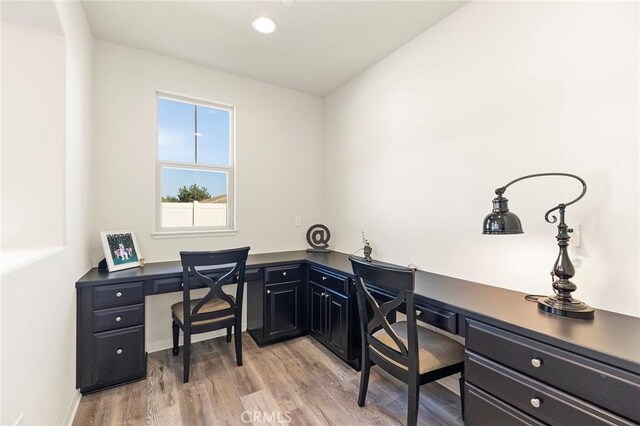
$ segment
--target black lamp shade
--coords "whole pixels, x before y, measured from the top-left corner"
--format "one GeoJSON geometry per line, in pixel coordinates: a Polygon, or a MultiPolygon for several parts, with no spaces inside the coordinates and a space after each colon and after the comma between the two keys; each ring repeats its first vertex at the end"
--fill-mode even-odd
{"type": "Polygon", "coordinates": [[[494,235],[500,235],[519,234],[523,233],[521,222],[517,215],[509,211],[508,206],[508,200],[500,195],[493,200],[493,211],[485,217],[483,224],[483,234],[494,235]]]}
{"type": "Polygon", "coordinates": [[[507,212],[501,213],[492,212],[485,217],[483,225],[483,234],[496,235],[523,234],[523,232],[520,220],[517,215],[508,211],[507,212]]]}

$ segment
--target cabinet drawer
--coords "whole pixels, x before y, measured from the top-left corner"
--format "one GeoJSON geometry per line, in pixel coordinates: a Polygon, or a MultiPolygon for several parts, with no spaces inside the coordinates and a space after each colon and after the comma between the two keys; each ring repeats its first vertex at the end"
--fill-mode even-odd
{"type": "Polygon", "coordinates": [[[465,395],[465,424],[468,426],[477,426],[498,425],[505,426],[544,425],[544,424],[521,412],[475,387],[467,382],[464,389],[465,395]]]}
{"type": "Polygon", "coordinates": [[[111,308],[94,311],[92,315],[93,331],[98,332],[144,324],[144,305],[141,304],[129,306],[111,308]]]}
{"type": "Polygon", "coordinates": [[[266,284],[286,282],[293,281],[297,281],[302,279],[302,271],[300,265],[296,265],[294,266],[278,267],[270,268],[266,268],[265,272],[266,276],[266,284]]]}
{"type": "Polygon", "coordinates": [[[144,296],[142,282],[136,282],[132,283],[128,283],[99,286],[93,288],[93,307],[94,309],[133,304],[142,303],[144,296]]]}
{"type": "Polygon", "coordinates": [[[635,421],[640,423],[640,411],[637,407],[640,400],[640,376],[601,363],[497,328],[468,319],[467,324],[466,344],[467,348],[486,357],[543,382],[594,403],[635,421]]]}
{"type": "Polygon", "coordinates": [[[182,277],[173,277],[171,278],[166,278],[152,280],[152,285],[151,294],[158,294],[182,291],[182,277]]]}
{"type": "Polygon", "coordinates": [[[143,325],[129,328],[93,334],[93,351],[92,356],[93,370],[92,385],[100,387],[142,378],[146,375],[144,343],[144,330],[143,325]]]}
{"type": "Polygon", "coordinates": [[[258,281],[262,279],[262,273],[263,269],[261,268],[253,268],[251,269],[246,269],[245,272],[245,281],[249,282],[254,281],[258,281]]]}
{"type": "Polygon", "coordinates": [[[348,278],[342,276],[336,275],[311,267],[309,270],[309,280],[315,283],[337,292],[345,295],[348,294],[347,287],[348,289],[348,278]]]}
{"type": "Polygon", "coordinates": [[[579,425],[583,426],[607,424],[624,425],[634,424],[605,410],[503,366],[486,358],[482,357],[467,350],[465,358],[465,378],[472,384],[482,389],[512,406],[550,425],[579,425]]]}
{"type": "Polygon", "coordinates": [[[427,304],[421,303],[416,303],[415,307],[418,320],[425,322],[433,326],[449,332],[453,334],[457,334],[457,326],[458,322],[456,313],[427,304]]]}

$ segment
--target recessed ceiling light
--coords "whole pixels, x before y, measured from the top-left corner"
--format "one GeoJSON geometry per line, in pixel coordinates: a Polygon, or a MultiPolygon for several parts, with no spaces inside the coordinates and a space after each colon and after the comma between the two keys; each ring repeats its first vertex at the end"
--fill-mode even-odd
{"type": "Polygon", "coordinates": [[[267,34],[275,31],[278,25],[272,19],[265,17],[258,17],[253,20],[251,24],[254,29],[259,32],[267,34]]]}

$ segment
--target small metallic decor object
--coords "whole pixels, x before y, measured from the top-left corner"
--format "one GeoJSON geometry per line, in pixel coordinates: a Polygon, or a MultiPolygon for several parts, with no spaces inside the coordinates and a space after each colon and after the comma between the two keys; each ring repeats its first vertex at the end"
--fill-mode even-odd
{"type": "Polygon", "coordinates": [[[369,262],[372,262],[372,256],[371,258],[372,251],[372,247],[369,245],[365,245],[363,248],[364,259],[369,262]]]}
{"type": "Polygon", "coordinates": [[[577,286],[569,280],[575,275],[575,269],[568,255],[567,249],[570,238],[569,233],[573,232],[565,222],[565,208],[577,202],[585,195],[587,188],[585,181],[577,176],[565,173],[542,173],[521,177],[510,182],[506,185],[495,190],[497,197],[493,199],[493,211],[484,218],[482,234],[495,235],[523,234],[521,222],[516,214],[509,211],[507,199],[502,196],[509,186],[519,181],[535,177],[556,176],[570,177],[579,181],[582,185],[582,192],[578,197],[569,202],[559,204],[546,212],[544,217],[547,222],[552,224],[557,222],[558,233],[556,237],[559,248],[559,253],[554,265],[552,273],[554,278],[552,285],[555,295],[538,299],[538,308],[546,312],[557,315],[583,319],[594,319],[594,309],[580,301],[571,297],[572,292],[576,290],[577,286]],[[554,215],[549,215],[558,209],[559,219],[554,215]]]}
{"type": "Polygon", "coordinates": [[[314,252],[329,253],[331,250],[328,249],[329,245],[328,242],[331,236],[329,229],[325,225],[319,224],[315,224],[310,227],[307,231],[306,236],[307,243],[312,247],[306,250],[309,252],[314,252]]]}
{"type": "Polygon", "coordinates": [[[372,251],[372,247],[369,241],[365,236],[364,230],[361,230],[362,239],[363,245],[363,249],[364,259],[368,262],[372,262],[372,256],[371,258],[372,251]]]}

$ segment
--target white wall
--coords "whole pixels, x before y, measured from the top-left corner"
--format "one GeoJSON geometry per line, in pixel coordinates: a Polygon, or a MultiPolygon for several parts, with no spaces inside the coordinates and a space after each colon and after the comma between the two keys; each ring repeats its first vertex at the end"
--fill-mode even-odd
{"type": "MultiPolygon", "coordinates": [[[[179,250],[212,250],[250,244],[253,253],[298,249],[304,248],[306,227],[320,220],[321,172],[323,111],[321,98],[216,71],[166,57],[102,41],[96,41],[94,48],[94,133],[95,153],[93,163],[96,190],[93,205],[92,241],[94,262],[102,257],[99,240],[99,231],[117,229],[133,229],[146,262],[179,259],[179,250]],[[194,238],[152,239],[156,221],[156,127],[156,90],[233,105],[236,113],[236,208],[238,235],[194,238]],[[296,214],[302,217],[302,227],[293,226],[296,214]]],[[[181,299],[181,293],[147,298],[147,349],[168,346],[171,338],[169,305],[181,299]]]]}
{"type": "MultiPolygon", "coordinates": [[[[0,332],[0,421],[2,418],[2,407],[3,403],[2,386],[2,336],[0,332]]],[[[2,186],[3,181],[2,176],[2,160],[1,162],[2,154],[2,121],[0,118],[0,189],[2,186]]],[[[0,331],[2,330],[2,275],[0,272],[0,331]]],[[[3,234],[2,207],[2,197],[0,197],[0,242],[3,234]]],[[[0,69],[1,71],[3,62],[2,57],[2,53],[1,40],[0,43],[0,69]]],[[[2,99],[2,93],[3,93],[1,81],[1,74],[0,77],[0,99],[2,99]]],[[[0,25],[2,25],[2,20],[3,16],[2,9],[0,6],[0,25]]],[[[0,117],[2,117],[3,110],[2,106],[2,102],[0,102],[0,117]]],[[[3,270],[3,261],[0,257],[0,270],[3,270]]],[[[1,27],[0,32],[1,34],[1,27]]]]}
{"type": "MultiPolygon", "coordinates": [[[[75,291],[73,286],[76,279],[88,270],[89,236],[88,218],[90,178],[91,74],[91,44],[92,36],[80,3],[74,2],[62,2],[56,5],[66,40],[66,112],[65,199],[66,222],[71,225],[66,227],[65,247],[56,254],[3,276],[1,301],[2,349],[2,424],[13,424],[23,414],[22,424],[63,424],[75,395],[75,291]]],[[[2,41],[15,46],[33,30],[25,29],[11,34],[11,39],[2,41]]],[[[39,69],[40,75],[46,76],[48,69],[44,62],[39,69]]],[[[3,144],[20,144],[20,139],[9,141],[3,139],[3,144]]]]}
{"type": "Polygon", "coordinates": [[[2,51],[3,59],[2,79],[3,93],[2,102],[5,107],[2,118],[2,138],[5,142],[2,151],[3,186],[1,191],[4,227],[1,246],[3,250],[28,247],[62,245],[64,241],[64,212],[65,82],[65,39],[60,35],[9,23],[2,25],[2,51]],[[45,213],[40,207],[43,203],[49,206],[45,213]]]}
{"type": "Polygon", "coordinates": [[[338,250],[351,253],[361,246],[359,229],[364,228],[373,245],[376,258],[403,264],[413,263],[426,270],[532,293],[550,294],[550,272],[557,253],[555,242],[556,227],[543,221],[546,210],[579,194],[580,184],[554,177],[518,183],[507,191],[511,209],[522,218],[525,235],[502,237],[480,235],[482,219],[490,212],[494,189],[530,172],[569,171],[585,178],[589,187],[586,198],[566,211],[569,226],[581,225],[582,245],[572,255],[576,268],[577,297],[597,307],[640,316],[639,257],[639,123],[638,2],[477,2],[469,3],[326,98],[325,108],[324,211],[338,250]],[[396,206],[393,212],[376,207],[382,202],[396,206]]]}

